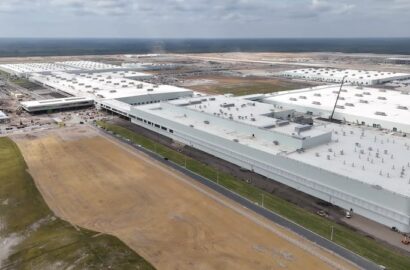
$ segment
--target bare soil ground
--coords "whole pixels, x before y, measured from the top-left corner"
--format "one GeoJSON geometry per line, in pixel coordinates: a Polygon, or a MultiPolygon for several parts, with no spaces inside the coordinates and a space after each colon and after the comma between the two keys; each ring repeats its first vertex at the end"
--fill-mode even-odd
{"type": "Polygon", "coordinates": [[[210,94],[220,94],[231,93],[237,95],[243,95],[261,93],[270,93],[280,91],[298,89],[310,86],[310,84],[286,79],[259,77],[247,77],[221,76],[215,75],[217,76],[204,76],[192,77],[187,80],[186,79],[182,85],[194,90],[210,94]]]}
{"type": "Polygon", "coordinates": [[[158,269],[356,269],[356,267],[333,254],[257,215],[224,197],[152,160],[117,142],[107,139],[88,127],[78,127],[45,132],[27,136],[22,135],[14,138],[21,150],[31,173],[40,191],[52,210],[63,219],[80,226],[116,236],[154,265],[158,269]]]}

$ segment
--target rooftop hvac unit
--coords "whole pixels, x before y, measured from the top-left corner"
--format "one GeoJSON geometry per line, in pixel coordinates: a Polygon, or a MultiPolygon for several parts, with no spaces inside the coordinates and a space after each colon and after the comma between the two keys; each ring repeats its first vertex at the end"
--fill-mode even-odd
{"type": "Polygon", "coordinates": [[[297,99],[292,97],[288,99],[292,101],[297,101],[297,99]]]}
{"type": "Polygon", "coordinates": [[[146,90],[149,92],[150,92],[154,90],[155,89],[150,88],[146,90]]]}
{"type": "Polygon", "coordinates": [[[387,114],[385,112],[377,111],[376,110],[375,115],[383,116],[387,116],[387,114]]]}
{"type": "Polygon", "coordinates": [[[288,125],[289,123],[289,121],[285,120],[279,120],[278,122],[277,120],[277,125],[281,127],[282,126],[288,125]]]}
{"type": "Polygon", "coordinates": [[[205,124],[209,124],[211,123],[207,120],[205,120],[204,122],[205,124]]]}
{"type": "Polygon", "coordinates": [[[307,97],[305,96],[299,96],[300,99],[307,99],[307,97]]]}
{"type": "Polygon", "coordinates": [[[237,139],[233,139],[234,142],[239,142],[239,140],[237,139]]]}
{"type": "Polygon", "coordinates": [[[341,109],[345,109],[345,106],[341,105],[336,105],[336,108],[341,109]]]}
{"type": "Polygon", "coordinates": [[[143,88],[143,84],[138,84],[137,87],[139,89],[143,88]]]}
{"type": "Polygon", "coordinates": [[[190,101],[190,105],[195,105],[200,104],[203,102],[200,100],[192,100],[194,101],[190,101]]]}
{"type": "Polygon", "coordinates": [[[387,100],[387,98],[385,97],[380,96],[376,99],[383,100],[387,100]]]}
{"type": "Polygon", "coordinates": [[[276,140],[274,140],[273,143],[275,145],[279,145],[279,142],[276,140]]]}
{"type": "Polygon", "coordinates": [[[361,100],[358,101],[361,103],[367,104],[370,103],[366,100],[361,99],[361,100]]]}
{"type": "Polygon", "coordinates": [[[223,108],[228,108],[233,107],[236,105],[233,103],[226,103],[219,105],[223,108]]]}
{"type": "Polygon", "coordinates": [[[314,96],[319,97],[321,97],[321,94],[319,93],[315,93],[314,96]]]}
{"type": "Polygon", "coordinates": [[[355,94],[356,97],[363,97],[363,95],[361,94],[355,94]]]}
{"type": "Polygon", "coordinates": [[[302,126],[297,126],[295,127],[295,131],[298,133],[309,130],[313,127],[310,125],[300,125],[302,126]]]}
{"type": "Polygon", "coordinates": [[[317,105],[321,105],[321,103],[317,101],[313,101],[312,104],[317,105]]]}
{"type": "Polygon", "coordinates": [[[397,109],[404,110],[408,110],[408,107],[400,105],[399,106],[398,104],[397,109]]]}

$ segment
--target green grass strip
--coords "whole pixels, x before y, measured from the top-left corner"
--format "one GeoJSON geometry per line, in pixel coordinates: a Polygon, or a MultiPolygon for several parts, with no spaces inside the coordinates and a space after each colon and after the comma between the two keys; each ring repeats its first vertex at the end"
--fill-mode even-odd
{"type": "Polygon", "coordinates": [[[54,216],[38,191],[31,176],[26,172],[27,166],[16,144],[8,138],[0,137],[0,240],[8,239],[8,241],[17,240],[11,249],[3,252],[7,252],[7,258],[0,263],[2,269],[19,269],[23,270],[40,269],[115,269],[129,269],[150,270],[155,269],[149,263],[139,256],[118,239],[109,235],[100,235],[94,238],[95,232],[83,229],[78,230],[68,223],[54,216]]]}

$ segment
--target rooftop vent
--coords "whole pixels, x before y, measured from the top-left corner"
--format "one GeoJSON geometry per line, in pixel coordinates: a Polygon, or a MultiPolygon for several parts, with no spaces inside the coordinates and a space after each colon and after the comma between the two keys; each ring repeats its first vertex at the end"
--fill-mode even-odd
{"type": "Polygon", "coordinates": [[[383,116],[387,116],[387,114],[385,112],[377,111],[376,110],[375,115],[383,116]]]}
{"type": "Polygon", "coordinates": [[[224,103],[220,105],[222,108],[228,108],[233,107],[236,105],[233,103],[224,103]]]}

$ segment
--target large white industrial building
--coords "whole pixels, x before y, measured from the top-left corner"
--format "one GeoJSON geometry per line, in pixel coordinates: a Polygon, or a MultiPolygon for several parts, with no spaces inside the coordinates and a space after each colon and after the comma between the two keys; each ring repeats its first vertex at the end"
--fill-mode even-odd
{"type": "Polygon", "coordinates": [[[340,89],[340,85],[327,85],[310,88],[280,92],[269,94],[259,97],[263,102],[272,104],[281,108],[293,109],[299,112],[306,113],[325,118],[329,118],[335,106],[336,105],[335,111],[333,118],[339,120],[352,123],[397,131],[401,132],[410,133],[410,97],[409,93],[392,90],[379,89],[345,85],[340,92],[340,97],[336,104],[336,99],[340,89]]]}
{"type": "Polygon", "coordinates": [[[22,103],[22,107],[29,112],[36,112],[72,108],[76,108],[89,105],[91,99],[94,101],[96,106],[100,107],[101,103],[106,101],[113,100],[121,101],[127,104],[136,105],[155,103],[161,101],[194,96],[194,92],[188,89],[167,85],[156,85],[139,81],[151,77],[152,75],[119,66],[89,61],[69,61],[67,62],[8,64],[0,65],[0,68],[18,76],[27,77],[29,80],[48,88],[54,89],[68,94],[74,96],[74,98],[68,98],[49,100],[31,101],[22,103]],[[81,98],[85,100],[73,102],[77,98],[81,98]]]}
{"type": "Polygon", "coordinates": [[[132,122],[242,167],[250,170],[346,209],[352,208],[354,212],[391,227],[394,226],[403,231],[410,232],[410,141],[407,137],[395,136],[373,128],[344,125],[317,121],[314,126],[297,124],[289,121],[288,117],[292,117],[293,111],[281,109],[272,105],[238,98],[222,96],[208,96],[204,97],[189,98],[140,106],[132,106],[127,109],[132,122]]]}
{"type": "Polygon", "coordinates": [[[81,97],[69,97],[71,98],[52,99],[32,101],[21,102],[22,108],[31,113],[38,112],[50,111],[55,110],[63,110],[69,108],[80,108],[92,106],[94,105],[94,100],[89,98],[81,97]]]}
{"type": "Polygon", "coordinates": [[[363,70],[342,69],[328,68],[307,68],[305,69],[288,70],[278,73],[277,75],[289,78],[299,79],[313,81],[318,81],[328,83],[341,83],[344,77],[346,83],[360,85],[371,85],[380,84],[396,80],[406,79],[410,79],[410,74],[390,72],[371,71],[363,70]]]}
{"type": "Polygon", "coordinates": [[[34,73],[38,73],[45,74],[52,72],[63,71],[70,72],[103,71],[111,71],[122,70],[123,68],[119,66],[97,62],[89,61],[68,61],[64,62],[44,63],[29,63],[7,64],[1,64],[0,69],[14,75],[22,77],[27,77],[34,73]]]}
{"type": "Polygon", "coordinates": [[[324,86],[274,94],[234,97],[229,95],[207,96],[179,87],[150,84],[134,80],[146,74],[121,69],[107,70],[104,65],[97,71],[90,70],[92,63],[64,63],[76,69],[29,73],[29,79],[48,87],[77,96],[72,98],[21,103],[29,110],[51,106],[64,106],[69,103],[95,102],[98,108],[108,110],[129,118],[133,123],[188,145],[306,193],[346,209],[352,208],[354,212],[390,227],[397,227],[400,231],[410,232],[410,139],[397,132],[393,134],[391,130],[406,132],[410,131],[409,96],[399,92],[358,87],[349,85],[343,86],[334,117],[343,121],[341,125],[316,119],[312,126],[295,120],[298,112],[328,118],[335,103],[339,86],[324,86]]]}

